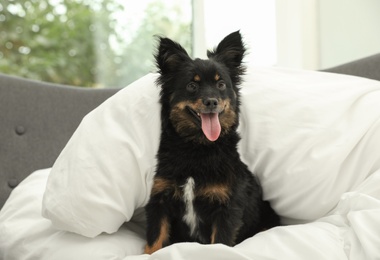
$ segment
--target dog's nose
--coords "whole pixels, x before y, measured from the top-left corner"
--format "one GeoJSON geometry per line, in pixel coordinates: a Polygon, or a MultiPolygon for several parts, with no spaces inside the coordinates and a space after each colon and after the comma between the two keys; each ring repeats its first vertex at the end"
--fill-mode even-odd
{"type": "Polygon", "coordinates": [[[207,99],[203,99],[203,103],[207,108],[212,109],[216,108],[218,105],[218,100],[215,98],[205,98],[207,99]]]}

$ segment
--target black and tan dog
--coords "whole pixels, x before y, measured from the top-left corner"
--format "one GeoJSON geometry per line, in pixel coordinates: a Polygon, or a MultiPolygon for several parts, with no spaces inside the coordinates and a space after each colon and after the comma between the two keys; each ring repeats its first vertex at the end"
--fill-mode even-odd
{"type": "Polygon", "coordinates": [[[240,159],[237,148],[240,138],[236,130],[239,122],[239,85],[245,69],[242,64],[245,48],[239,32],[234,32],[223,39],[215,49],[207,53],[209,60],[198,59],[192,60],[180,45],[167,38],[160,38],[156,60],[160,75],[157,81],[161,88],[161,139],[157,156],[158,162],[150,199],[146,207],[147,225],[147,244],[144,252],[150,254],[169,244],[185,241],[195,241],[201,243],[221,243],[231,246],[261,231],[279,225],[279,218],[267,202],[262,200],[262,190],[254,176],[240,159]]]}

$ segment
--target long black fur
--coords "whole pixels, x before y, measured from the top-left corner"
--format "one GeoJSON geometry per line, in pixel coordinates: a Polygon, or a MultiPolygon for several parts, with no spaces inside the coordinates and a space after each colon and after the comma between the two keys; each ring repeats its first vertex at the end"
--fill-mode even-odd
{"type": "Polygon", "coordinates": [[[155,57],[159,74],[157,83],[161,88],[160,102],[161,106],[161,136],[159,149],[157,155],[158,162],[150,199],[146,207],[147,225],[147,244],[144,253],[152,253],[169,244],[185,241],[195,241],[201,243],[221,243],[232,246],[261,231],[279,225],[279,218],[267,202],[262,200],[262,191],[255,177],[240,159],[237,148],[240,137],[236,130],[238,126],[240,98],[239,89],[245,69],[242,62],[246,50],[244,46],[240,32],[234,32],[224,38],[214,50],[207,53],[209,59],[191,59],[183,48],[177,43],[167,38],[159,38],[159,46],[155,57]],[[220,134],[216,140],[210,140],[202,130],[200,113],[218,113],[221,129],[220,134]],[[185,216],[189,212],[185,189],[190,177],[194,182],[193,190],[194,196],[192,203],[195,214],[195,225],[192,230],[185,216]]]}

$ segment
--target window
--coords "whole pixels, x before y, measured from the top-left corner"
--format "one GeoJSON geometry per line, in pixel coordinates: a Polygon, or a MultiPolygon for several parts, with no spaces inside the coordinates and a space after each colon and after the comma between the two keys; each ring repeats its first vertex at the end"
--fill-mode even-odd
{"type": "Polygon", "coordinates": [[[192,9],[191,0],[51,0],[8,0],[0,2],[0,72],[40,80],[72,85],[94,87],[122,87],[151,71],[153,67],[153,52],[156,42],[154,35],[164,35],[172,38],[181,43],[191,53],[192,23],[192,9]]]}
{"type": "Polygon", "coordinates": [[[64,0],[8,0],[0,2],[0,72],[45,81],[79,86],[96,87],[123,87],[144,75],[154,70],[153,53],[157,43],[154,35],[161,35],[169,37],[177,41],[192,55],[196,57],[205,58],[207,49],[213,48],[222,38],[233,31],[240,30],[248,47],[248,54],[245,60],[247,64],[262,65],[273,65],[277,62],[276,17],[276,0],[224,0],[64,0]]]}
{"type": "Polygon", "coordinates": [[[265,66],[271,66],[276,64],[277,58],[276,15],[276,0],[231,0],[227,1],[213,0],[204,0],[204,36],[207,48],[211,48],[225,36],[233,31],[240,30],[247,48],[247,54],[245,58],[245,62],[250,65],[265,66]]]}

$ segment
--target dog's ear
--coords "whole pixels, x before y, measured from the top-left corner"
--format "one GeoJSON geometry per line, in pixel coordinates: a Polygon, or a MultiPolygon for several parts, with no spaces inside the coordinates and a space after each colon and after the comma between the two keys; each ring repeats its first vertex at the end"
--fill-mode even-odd
{"type": "Polygon", "coordinates": [[[222,63],[227,66],[230,71],[231,77],[235,84],[238,84],[240,81],[240,76],[244,74],[245,68],[242,63],[246,49],[242,40],[242,37],[239,31],[237,31],[230,34],[223,39],[213,51],[208,51],[207,54],[208,57],[222,63]]]}
{"type": "Polygon", "coordinates": [[[175,42],[168,38],[158,37],[159,45],[155,56],[156,64],[159,70],[158,72],[162,75],[167,75],[171,73],[175,73],[181,63],[190,59],[185,49],[179,44],[175,42]]]}

